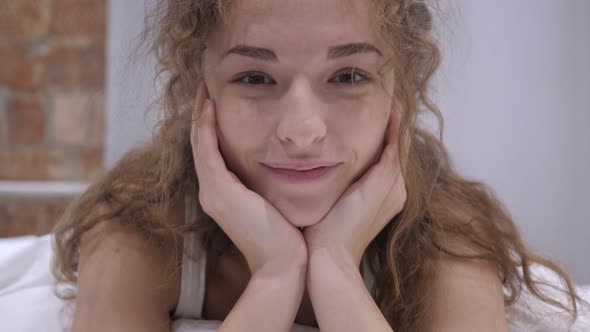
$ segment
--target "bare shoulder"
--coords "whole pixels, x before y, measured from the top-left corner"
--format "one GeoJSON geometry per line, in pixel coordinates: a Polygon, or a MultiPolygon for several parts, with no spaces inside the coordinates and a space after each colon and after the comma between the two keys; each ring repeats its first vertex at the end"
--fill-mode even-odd
{"type": "MultiPolygon", "coordinates": [[[[107,220],[101,222],[83,234],[80,243],[80,250],[77,305],[74,326],[82,330],[100,321],[102,327],[106,328],[103,322],[111,322],[110,327],[114,329],[135,329],[150,326],[168,326],[170,314],[175,308],[180,294],[180,272],[170,276],[170,271],[165,268],[172,260],[182,260],[182,244],[174,253],[170,246],[158,246],[147,241],[139,231],[116,220],[107,220]],[[141,322],[142,326],[128,325],[132,322],[141,322]]],[[[171,223],[184,223],[184,199],[179,199],[173,203],[169,219],[171,223]]],[[[98,210],[105,210],[106,206],[99,206],[98,210]]],[[[160,329],[150,328],[155,331],[160,329]]]]}
{"type": "MultiPolygon", "coordinates": [[[[446,331],[507,331],[505,313],[503,287],[499,271],[495,263],[488,260],[480,259],[459,258],[442,252],[430,262],[436,267],[436,272],[429,304],[429,317],[427,330],[446,331]]],[[[443,242],[447,248],[452,248],[455,253],[470,255],[478,254],[478,250],[467,241],[459,238],[446,237],[443,242]]]]}

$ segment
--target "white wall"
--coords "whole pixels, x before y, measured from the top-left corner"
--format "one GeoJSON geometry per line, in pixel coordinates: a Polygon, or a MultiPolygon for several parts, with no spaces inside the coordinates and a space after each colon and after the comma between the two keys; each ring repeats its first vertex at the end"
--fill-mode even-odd
{"type": "Polygon", "coordinates": [[[529,244],[534,248],[564,264],[578,282],[590,283],[590,265],[587,256],[590,251],[590,175],[590,133],[587,129],[590,124],[590,23],[590,1],[582,0],[561,1],[553,0],[506,0],[484,1],[456,0],[448,11],[451,16],[443,31],[446,48],[444,67],[438,81],[439,92],[436,99],[445,117],[445,141],[462,173],[491,184],[510,211],[529,244]]]}
{"type": "Polygon", "coordinates": [[[110,167],[130,148],[140,142],[147,140],[150,136],[150,131],[155,121],[151,118],[144,119],[144,111],[156,95],[153,81],[155,59],[146,57],[132,58],[130,54],[132,49],[137,45],[137,38],[143,28],[146,9],[144,3],[151,3],[151,0],[135,1],[109,1],[108,5],[107,46],[107,64],[106,87],[107,109],[105,159],[105,166],[110,167]]]}
{"type": "MultiPolygon", "coordinates": [[[[491,184],[514,217],[526,240],[533,248],[563,264],[578,283],[590,283],[590,266],[586,257],[590,250],[590,175],[590,131],[586,130],[590,123],[590,22],[590,0],[493,0],[455,0],[446,4],[450,18],[443,31],[445,58],[441,74],[438,78],[435,98],[445,118],[444,138],[458,169],[465,175],[491,184]]],[[[154,94],[151,77],[150,58],[138,67],[128,65],[122,55],[143,24],[144,7],[142,2],[110,1],[107,90],[108,108],[106,162],[110,167],[131,145],[148,136],[142,112],[154,94]]]]}

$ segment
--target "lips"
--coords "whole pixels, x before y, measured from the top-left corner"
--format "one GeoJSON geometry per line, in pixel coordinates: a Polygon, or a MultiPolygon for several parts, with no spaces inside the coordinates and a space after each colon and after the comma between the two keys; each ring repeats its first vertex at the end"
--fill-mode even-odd
{"type": "Polygon", "coordinates": [[[276,169],[284,169],[301,171],[310,170],[317,168],[324,167],[330,167],[339,164],[339,162],[329,161],[289,161],[285,162],[266,162],[261,164],[276,169]]]}
{"type": "Polygon", "coordinates": [[[296,183],[313,183],[318,182],[329,177],[334,171],[337,167],[337,165],[316,167],[311,169],[305,170],[298,170],[279,168],[274,168],[263,164],[268,172],[276,179],[282,182],[295,184],[296,183]]]}

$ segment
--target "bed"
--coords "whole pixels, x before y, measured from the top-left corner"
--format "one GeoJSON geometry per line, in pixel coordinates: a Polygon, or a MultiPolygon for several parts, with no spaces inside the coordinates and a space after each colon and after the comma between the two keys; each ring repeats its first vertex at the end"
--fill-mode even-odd
{"type": "MultiPolygon", "coordinates": [[[[54,279],[49,270],[52,255],[51,234],[42,236],[26,236],[10,238],[0,238],[0,331],[20,332],[37,331],[55,332],[68,331],[76,304],[62,301],[54,295],[54,279]]],[[[536,332],[549,331],[590,332],[590,308],[581,308],[578,320],[568,329],[567,316],[553,308],[524,293],[517,303],[506,310],[510,331],[532,331],[536,332]]],[[[220,321],[180,319],[172,322],[171,332],[205,332],[216,331],[220,321]]],[[[544,268],[539,267],[534,269],[536,275],[554,285],[558,282],[554,275],[544,268]]],[[[590,285],[578,285],[579,293],[590,302],[590,285]]],[[[293,332],[318,331],[294,325],[293,332]]]]}

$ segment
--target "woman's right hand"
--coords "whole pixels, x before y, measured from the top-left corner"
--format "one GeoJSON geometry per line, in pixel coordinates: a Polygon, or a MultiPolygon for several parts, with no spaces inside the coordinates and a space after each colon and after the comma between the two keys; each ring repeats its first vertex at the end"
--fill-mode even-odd
{"type": "Polygon", "coordinates": [[[214,102],[210,99],[204,81],[199,86],[193,112],[193,122],[191,130],[191,142],[194,161],[199,183],[199,200],[202,208],[224,231],[246,258],[252,275],[258,274],[263,270],[269,273],[281,273],[294,268],[302,268],[307,266],[307,247],[301,232],[287,221],[268,201],[245,186],[234,173],[228,170],[218,147],[216,113],[214,102]]]}

